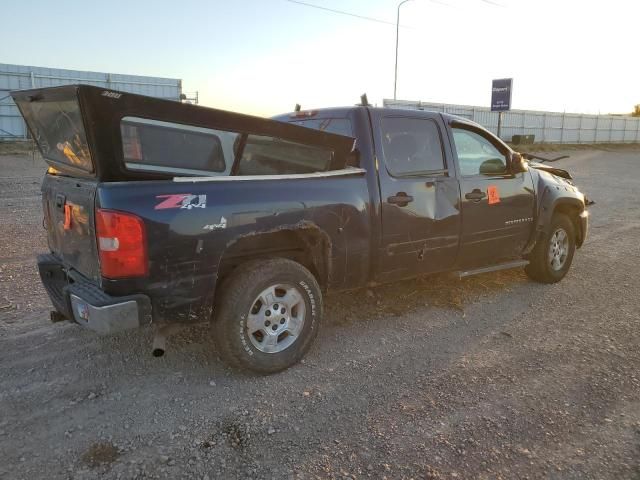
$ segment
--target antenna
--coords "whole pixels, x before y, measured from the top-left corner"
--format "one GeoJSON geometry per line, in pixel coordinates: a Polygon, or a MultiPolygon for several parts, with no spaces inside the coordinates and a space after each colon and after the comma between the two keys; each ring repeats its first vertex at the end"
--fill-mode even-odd
{"type": "Polygon", "coordinates": [[[294,109],[295,112],[297,112],[301,111],[301,105],[297,103],[296,102],[294,109]]]}
{"type": "Polygon", "coordinates": [[[367,98],[367,94],[365,93],[363,94],[362,94],[360,98],[361,102],[360,105],[363,106],[370,106],[370,105],[367,98]]]}

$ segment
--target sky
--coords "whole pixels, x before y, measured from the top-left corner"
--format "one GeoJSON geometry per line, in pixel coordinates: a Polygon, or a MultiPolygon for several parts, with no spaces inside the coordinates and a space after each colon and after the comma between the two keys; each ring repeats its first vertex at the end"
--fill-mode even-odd
{"type": "MultiPolygon", "coordinates": [[[[296,102],[307,108],[356,104],[366,91],[370,103],[381,105],[383,98],[393,98],[397,0],[303,0],[308,3],[381,20],[374,21],[312,8],[287,0],[141,0],[90,2],[83,0],[1,0],[0,62],[71,69],[182,78],[184,92],[198,91],[201,105],[266,116],[291,111],[296,102]]],[[[491,79],[513,77],[512,108],[589,113],[628,113],[640,100],[640,65],[637,47],[640,2],[635,0],[410,0],[401,6],[400,15],[397,99],[490,106],[491,79]]]]}

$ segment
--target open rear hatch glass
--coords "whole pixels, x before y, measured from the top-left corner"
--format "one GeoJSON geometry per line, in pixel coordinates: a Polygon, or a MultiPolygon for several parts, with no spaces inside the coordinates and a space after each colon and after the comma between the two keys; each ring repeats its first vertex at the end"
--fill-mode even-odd
{"type": "Polygon", "coordinates": [[[78,97],[74,91],[52,89],[48,91],[44,90],[20,97],[14,96],[16,102],[28,126],[32,136],[47,163],[61,170],[86,176],[94,171],[93,164],[88,144],[78,97]]]}

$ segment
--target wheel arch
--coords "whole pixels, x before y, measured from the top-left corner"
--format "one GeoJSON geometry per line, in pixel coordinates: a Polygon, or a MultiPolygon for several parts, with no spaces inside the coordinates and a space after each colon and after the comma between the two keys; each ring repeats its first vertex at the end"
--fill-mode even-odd
{"type": "Polygon", "coordinates": [[[565,214],[570,220],[574,228],[576,247],[580,248],[584,242],[583,233],[580,225],[579,218],[580,213],[584,210],[584,204],[577,201],[558,201],[555,206],[552,213],[552,216],[558,213],[565,214]]]}
{"type": "Polygon", "coordinates": [[[582,230],[580,227],[579,216],[583,211],[585,207],[583,198],[577,194],[556,188],[545,186],[537,208],[537,212],[536,221],[531,240],[525,249],[525,254],[531,253],[537,241],[549,232],[553,215],[557,213],[563,213],[569,217],[574,227],[576,246],[579,248],[584,241],[582,230]]]}
{"type": "Polygon", "coordinates": [[[240,265],[247,262],[277,257],[287,258],[301,264],[311,272],[322,289],[326,290],[330,282],[331,274],[331,243],[328,235],[316,225],[308,222],[290,226],[286,226],[270,231],[252,233],[238,237],[227,245],[220,258],[217,271],[217,289],[232,272],[240,265]]]}

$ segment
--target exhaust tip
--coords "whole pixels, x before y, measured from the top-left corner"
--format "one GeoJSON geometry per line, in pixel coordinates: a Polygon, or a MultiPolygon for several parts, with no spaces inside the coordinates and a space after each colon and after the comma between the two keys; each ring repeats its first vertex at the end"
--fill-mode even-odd
{"type": "Polygon", "coordinates": [[[53,323],[61,322],[67,320],[66,316],[60,312],[56,310],[52,310],[54,311],[50,311],[50,321],[53,323]]]}
{"type": "Polygon", "coordinates": [[[154,348],[152,351],[152,355],[155,357],[161,357],[164,355],[165,351],[164,349],[160,348],[154,348]]]}

